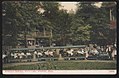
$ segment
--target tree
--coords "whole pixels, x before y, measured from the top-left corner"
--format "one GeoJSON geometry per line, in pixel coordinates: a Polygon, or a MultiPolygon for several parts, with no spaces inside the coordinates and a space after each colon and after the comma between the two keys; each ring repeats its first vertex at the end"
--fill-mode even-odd
{"type": "Polygon", "coordinates": [[[7,1],[3,2],[3,9],[4,13],[2,14],[6,14],[3,17],[3,37],[4,42],[8,41],[12,41],[4,45],[9,44],[13,46],[13,45],[14,41],[16,44],[14,44],[15,47],[17,44],[17,39],[20,37],[20,34],[23,35],[24,41],[25,41],[24,44],[26,48],[27,46],[27,42],[26,37],[29,31],[30,32],[31,32],[35,30],[36,26],[40,23],[42,23],[39,21],[42,21],[41,14],[38,14],[40,13],[36,10],[38,10],[41,3],[39,2],[21,1],[7,1]],[[7,39],[5,36],[7,35],[11,35],[11,38],[7,39]],[[13,39],[15,40],[12,40],[13,39]]]}
{"type": "Polygon", "coordinates": [[[58,39],[59,37],[59,41],[62,42],[61,45],[66,45],[68,42],[70,34],[71,22],[72,21],[71,18],[70,14],[68,14],[66,10],[59,10],[58,18],[56,23],[58,24],[55,26],[55,31],[56,31],[55,33],[57,36],[58,39]]]}
{"type": "MultiPolygon", "coordinates": [[[[60,5],[58,2],[43,2],[33,1],[35,2],[27,1],[4,1],[2,4],[2,15],[3,13],[2,20],[2,27],[3,27],[2,31],[3,41],[3,45],[9,45],[16,46],[18,42],[17,41],[19,37],[20,39],[22,34],[22,39],[24,39],[24,46],[27,47],[27,35],[29,35],[31,33],[36,31],[36,28],[47,28],[52,29],[53,37],[50,37],[50,43],[53,41],[60,42],[57,44],[65,45],[71,41],[75,42],[78,44],[87,44],[87,42],[91,42],[90,41],[98,44],[99,43],[103,43],[108,41],[108,40],[113,42],[112,37],[116,37],[114,36],[110,36],[110,30],[109,26],[110,20],[109,15],[110,17],[109,9],[108,9],[104,6],[111,5],[115,5],[115,3],[102,3],[102,7],[100,8],[99,8],[94,5],[96,3],[94,2],[79,2],[77,5],[78,10],[77,8],[76,14],[67,13],[67,11],[62,9],[62,10],[59,9],[60,5]],[[40,11],[42,10],[43,12],[40,11]]],[[[116,19],[116,13],[115,6],[110,8],[113,10],[112,14],[116,19]]]]}
{"type": "Polygon", "coordinates": [[[90,31],[92,28],[91,23],[89,23],[89,18],[91,17],[92,13],[90,13],[89,8],[92,8],[91,11],[94,11],[94,8],[91,7],[93,7],[92,4],[83,2],[81,2],[77,4],[78,9],[77,9],[76,13],[73,18],[71,25],[73,26],[71,26],[72,38],[74,44],[76,41],[76,44],[83,44],[89,41],[90,41],[90,35],[91,31],[90,31]]]}
{"type": "Polygon", "coordinates": [[[17,24],[19,25],[17,25],[19,28],[20,34],[22,34],[24,38],[24,43],[26,48],[27,46],[27,34],[30,32],[34,32],[36,28],[36,27],[39,23],[40,20],[41,22],[41,18],[40,14],[38,14],[37,10],[40,8],[37,6],[40,6],[40,1],[39,3],[37,2],[32,2],[28,1],[26,2],[20,1],[22,2],[17,2],[18,7],[16,7],[17,13],[17,24]]]}
{"type": "Polygon", "coordinates": [[[117,41],[115,41],[116,39],[116,2],[103,2],[101,8],[103,11],[105,18],[105,20],[107,20],[106,24],[107,23],[106,27],[107,26],[108,27],[107,31],[108,30],[107,36],[107,40],[108,44],[111,44],[117,41]],[[113,25],[110,23],[114,22],[114,25],[113,25]]]}
{"type": "Polygon", "coordinates": [[[53,35],[52,34],[53,37],[50,37],[50,45],[54,39],[52,38],[54,37],[55,33],[55,28],[57,24],[57,18],[59,10],[59,5],[60,7],[59,3],[55,2],[42,2],[41,4],[41,8],[45,11],[42,13],[43,19],[46,20],[44,21],[48,23],[44,23],[46,26],[46,27],[51,29],[50,31],[53,35]],[[48,25],[46,25],[46,24],[47,24],[48,25]]]}
{"type": "MultiPolygon", "coordinates": [[[[99,8],[94,5],[96,3],[92,2],[81,2],[77,4],[78,8],[78,9],[76,13],[76,17],[77,15],[78,19],[82,20],[86,26],[90,26],[88,31],[90,31],[90,35],[88,33],[88,36],[90,36],[90,41],[93,43],[97,43],[98,44],[102,43],[102,44],[107,41],[104,40],[106,40],[110,37],[108,37],[109,33],[108,35],[109,31],[109,26],[108,28],[109,20],[109,16],[107,16],[105,15],[109,13],[107,12],[106,11],[106,10],[102,8],[99,8]],[[103,42],[100,42],[101,41],[103,42]]],[[[84,24],[79,23],[82,25],[84,24]]]]}
{"type": "Polygon", "coordinates": [[[17,38],[18,28],[16,26],[17,22],[16,21],[16,13],[14,4],[13,4],[10,2],[2,2],[2,15],[3,13],[2,20],[2,28],[3,26],[2,32],[2,36],[3,40],[2,38],[3,42],[3,45],[7,46],[11,46],[11,45],[15,46],[17,43],[16,44],[17,38]]]}
{"type": "Polygon", "coordinates": [[[90,32],[91,26],[89,25],[85,25],[85,21],[84,23],[81,19],[78,18],[76,18],[72,21],[71,26],[72,24],[71,29],[72,35],[71,33],[71,38],[74,44],[75,44],[76,41],[76,44],[86,44],[84,42],[90,41],[90,32]]]}

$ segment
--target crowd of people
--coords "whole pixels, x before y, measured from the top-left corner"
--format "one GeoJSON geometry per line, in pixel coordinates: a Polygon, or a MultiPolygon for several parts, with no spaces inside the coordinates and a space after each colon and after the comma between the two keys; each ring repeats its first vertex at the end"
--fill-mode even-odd
{"type": "Polygon", "coordinates": [[[34,58],[35,55],[36,58],[40,58],[45,57],[43,58],[51,57],[49,58],[54,57],[59,57],[60,54],[62,57],[79,57],[84,56],[82,57],[89,58],[87,57],[92,56],[97,57],[102,54],[103,55],[105,54],[109,56],[107,57],[111,60],[115,60],[117,56],[117,53],[116,46],[112,45],[107,45],[106,47],[102,46],[94,46],[96,45],[92,46],[93,47],[88,46],[81,48],[66,48],[57,50],[55,49],[46,49],[31,51],[32,52],[28,51],[20,51],[12,52],[8,55],[4,54],[3,55],[2,59],[10,58],[13,59],[30,59],[34,58]]]}
{"type": "MultiPolygon", "coordinates": [[[[42,50],[28,51],[18,51],[12,52],[10,53],[9,58],[14,59],[32,59],[35,55],[36,58],[47,57],[57,57],[58,55],[55,50],[48,49],[46,50],[42,50]]],[[[5,58],[5,54],[2,55],[4,55],[3,60],[5,58]]],[[[6,54],[6,56],[7,56],[7,55],[6,54]]]]}
{"type": "Polygon", "coordinates": [[[88,47],[88,46],[84,48],[70,49],[72,48],[66,49],[62,49],[61,48],[60,53],[63,57],[68,57],[66,56],[72,57],[73,55],[73,57],[77,56],[81,57],[79,56],[83,56],[87,58],[90,56],[98,57],[98,56],[102,55],[106,55],[106,53],[109,57],[109,59],[114,59],[112,60],[116,59],[117,53],[116,47],[112,45],[107,45],[106,47],[102,46],[98,46],[88,47]]]}

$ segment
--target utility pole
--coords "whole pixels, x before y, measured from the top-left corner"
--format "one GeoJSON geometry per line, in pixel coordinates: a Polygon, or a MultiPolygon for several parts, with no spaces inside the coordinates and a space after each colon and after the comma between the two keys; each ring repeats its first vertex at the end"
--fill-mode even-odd
{"type": "Polygon", "coordinates": [[[112,10],[110,8],[110,21],[112,21],[112,10]]]}

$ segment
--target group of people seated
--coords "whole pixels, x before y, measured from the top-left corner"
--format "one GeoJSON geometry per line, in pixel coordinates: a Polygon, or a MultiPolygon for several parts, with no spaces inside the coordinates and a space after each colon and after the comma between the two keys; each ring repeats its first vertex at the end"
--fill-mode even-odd
{"type": "Polygon", "coordinates": [[[79,48],[77,49],[72,49],[60,50],[60,54],[64,57],[68,57],[66,56],[73,57],[78,57],[82,56],[87,57],[90,55],[98,55],[100,53],[95,49],[93,49],[89,51],[87,49],[83,48],[79,48]]]}
{"type": "Polygon", "coordinates": [[[117,53],[116,47],[112,46],[102,47],[97,46],[99,47],[96,46],[94,46],[90,48],[88,47],[83,48],[79,48],[73,49],[75,48],[62,49],[59,51],[63,58],[64,57],[79,57],[83,56],[87,58],[87,57],[92,56],[97,57],[101,54],[104,55],[105,54],[109,56],[109,59],[116,59],[117,53]]]}
{"type": "Polygon", "coordinates": [[[14,52],[16,53],[11,53],[10,56],[11,59],[17,59],[28,58],[32,58],[32,53],[26,52],[28,53],[20,52],[22,53],[18,52],[14,52]]]}
{"type": "MultiPolygon", "coordinates": [[[[35,56],[37,58],[46,57],[44,58],[49,57],[59,57],[60,54],[62,57],[81,57],[82,56],[86,58],[90,56],[99,56],[101,53],[108,54],[110,59],[116,59],[117,53],[116,47],[108,45],[107,47],[100,47],[94,46],[90,48],[89,47],[79,48],[66,48],[58,50],[54,49],[46,49],[31,51],[32,52],[28,51],[26,51],[22,52],[24,51],[11,52],[9,56],[11,57],[9,58],[16,59],[26,59],[24,58],[28,59],[31,58],[31,59],[35,56]]],[[[8,56],[4,54],[3,55],[2,59],[6,58],[8,56]]]]}
{"type": "Polygon", "coordinates": [[[80,55],[85,56],[85,52],[83,48],[77,49],[73,49],[70,48],[66,49],[62,49],[58,52],[63,56],[61,57],[69,57],[82,56],[80,55]]]}
{"type": "Polygon", "coordinates": [[[33,51],[29,52],[31,51],[24,52],[20,51],[12,52],[10,53],[10,57],[13,59],[24,59],[28,58],[26,59],[33,58],[35,55],[36,58],[45,57],[57,57],[58,55],[55,50],[48,49],[46,50],[37,50],[33,51]]]}

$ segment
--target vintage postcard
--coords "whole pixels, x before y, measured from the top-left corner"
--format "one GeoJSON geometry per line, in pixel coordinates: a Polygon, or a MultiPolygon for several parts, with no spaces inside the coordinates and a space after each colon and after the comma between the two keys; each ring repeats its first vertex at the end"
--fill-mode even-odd
{"type": "Polygon", "coordinates": [[[117,19],[116,15],[116,7],[117,3],[113,1],[111,2],[97,2],[87,1],[89,2],[83,1],[66,2],[50,1],[3,1],[2,4],[2,73],[6,75],[13,74],[33,74],[37,75],[42,74],[59,74],[82,75],[113,75],[117,74],[117,27],[116,23],[117,19]]]}

